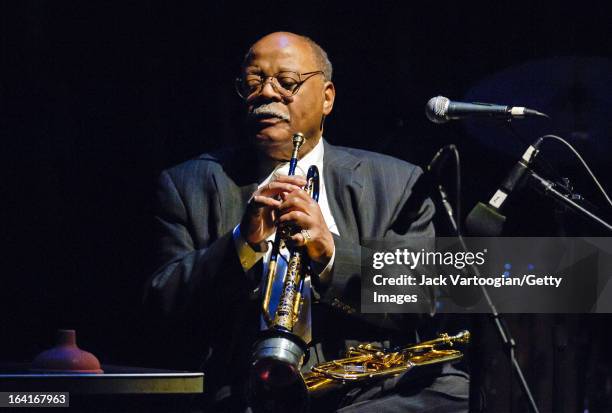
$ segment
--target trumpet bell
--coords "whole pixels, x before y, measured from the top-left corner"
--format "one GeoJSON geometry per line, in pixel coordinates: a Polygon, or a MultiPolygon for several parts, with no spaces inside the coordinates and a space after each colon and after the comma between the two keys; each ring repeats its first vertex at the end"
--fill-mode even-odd
{"type": "Polygon", "coordinates": [[[304,343],[300,343],[296,337],[287,336],[274,336],[263,339],[256,343],[253,355],[253,360],[252,371],[254,376],[253,378],[269,387],[284,387],[289,385],[301,378],[300,368],[303,363],[305,351],[304,343]]]}
{"type": "Polygon", "coordinates": [[[296,338],[287,333],[279,331],[276,336],[267,337],[257,342],[254,349],[249,391],[249,397],[254,413],[304,413],[308,411],[309,402],[308,391],[302,378],[300,368],[303,363],[305,351],[305,345],[296,338]]]}

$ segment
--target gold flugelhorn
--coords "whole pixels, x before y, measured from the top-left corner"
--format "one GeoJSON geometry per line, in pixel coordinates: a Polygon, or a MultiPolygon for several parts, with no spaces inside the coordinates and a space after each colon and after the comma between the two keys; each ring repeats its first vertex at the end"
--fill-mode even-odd
{"type": "Polygon", "coordinates": [[[464,356],[460,350],[451,348],[458,344],[467,344],[470,340],[470,331],[464,330],[453,336],[443,333],[436,339],[415,344],[395,352],[388,352],[373,344],[362,344],[355,348],[351,347],[348,351],[345,358],[315,365],[310,372],[303,374],[303,380],[308,396],[318,396],[326,393],[355,383],[393,377],[412,369],[430,365],[457,361],[464,356]]]}
{"type": "MultiPolygon", "coordinates": [[[[295,232],[295,228],[289,226],[277,228],[269,260],[264,287],[261,312],[264,327],[260,339],[255,343],[252,360],[252,388],[265,387],[279,388],[301,380],[300,370],[308,344],[311,340],[310,311],[310,280],[308,272],[308,257],[303,248],[285,245],[285,238],[295,232]],[[284,245],[290,252],[286,273],[282,279],[282,283],[277,280],[278,259],[286,259],[279,252],[284,245]],[[271,304],[275,285],[281,285],[278,301],[274,308],[271,304]]],[[[317,167],[313,165],[308,169],[306,190],[318,202],[319,174],[317,167]]],[[[293,137],[293,149],[289,167],[289,175],[294,175],[298,160],[298,151],[305,141],[304,134],[296,133],[293,137]]]]}

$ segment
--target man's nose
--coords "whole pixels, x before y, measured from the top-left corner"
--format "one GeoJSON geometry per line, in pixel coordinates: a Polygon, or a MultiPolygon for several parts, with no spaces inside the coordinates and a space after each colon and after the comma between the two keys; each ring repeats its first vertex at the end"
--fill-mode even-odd
{"type": "Polygon", "coordinates": [[[274,79],[270,77],[265,80],[261,87],[262,88],[260,94],[261,97],[268,99],[277,101],[281,101],[282,97],[280,93],[276,90],[273,84],[274,79]]]}

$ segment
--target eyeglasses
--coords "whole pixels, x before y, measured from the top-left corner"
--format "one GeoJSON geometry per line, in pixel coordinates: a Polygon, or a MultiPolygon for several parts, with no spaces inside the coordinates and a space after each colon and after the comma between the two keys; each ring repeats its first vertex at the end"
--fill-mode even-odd
{"type": "Polygon", "coordinates": [[[253,95],[258,94],[262,91],[266,82],[270,79],[273,89],[283,97],[290,97],[295,95],[299,90],[303,83],[312,77],[319,74],[324,74],[323,70],[303,73],[288,71],[281,71],[272,76],[263,76],[256,74],[248,74],[243,77],[236,78],[235,83],[236,90],[239,96],[245,100],[250,99],[253,95]]]}

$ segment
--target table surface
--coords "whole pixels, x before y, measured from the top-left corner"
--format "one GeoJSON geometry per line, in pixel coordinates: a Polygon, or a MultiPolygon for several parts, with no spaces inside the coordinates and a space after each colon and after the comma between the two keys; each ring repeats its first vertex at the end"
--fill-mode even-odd
{"type": "Polygon", "coordinates": [[[204,373],[200,372],[193,372],[110,365],[101,365],[104,372],[99,374],[85,373],[49,373],[29,371],[29,363],[0,363],[0,391],[66,391],[72,394],[199,394],[203,392],[204,373]]]}

